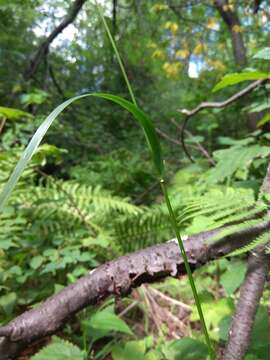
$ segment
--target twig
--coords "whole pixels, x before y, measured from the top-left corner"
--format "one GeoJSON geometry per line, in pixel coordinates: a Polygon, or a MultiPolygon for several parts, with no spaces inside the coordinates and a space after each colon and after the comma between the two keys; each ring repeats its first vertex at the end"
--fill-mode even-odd
{"type": "Polygon", "coordinates": [[[192,309],[192,307],[180,301],[175,299],[168,296],[162,292],[152,287],[149,287],[150,291],[154,292],[156,295],[168,302],[185,309],[186,310],[191,311],[192,309]]]}
{"type": "Polygon", "coordinates": [[[173,138],[172,138],[168,135],[158,128],[156,128],[156,132],[160,134],[162,137],[166,139],[172,143],[176,144],[177,145],[181,145],[181,142],[173,138]]]}
{"type": "Polygon", "coordinates": [[[265,78],[267,79],[261,79],[256,81],[252,83],[248,86],[230,97],[226,100],[221,102],[203,102],[193,109],[192,110],[182,109],[178,109],[178,113],[179,112],[185,115],[185,117],[181,130],[180,141],[181,139],[181,144],[185,153],[192,163],[194,160],[188,151],[185,142],[185,137],[184,137],[187,125],[190,118],[195,115],[201,111],[205,109],[212,108],[223,108],[227,106],[241,98],[245,96],[268,81],[270,80],[269,78],[265,78]]]}
{"type": "Polygon", "coordinates": [[[184,109],[180,110],[180,108],[178,111],[183,114],[187,115],[190,119],[190,117],[207,108],[223,108],[229,105],[237,100],[242,97],[253,91],[253,90],[267,82],[270,79],[261,79],[252,83],[248,86],[235,94],[226,100],[221,102],[203,102],[193,109],[191,110],[184,109]]]}
{"type": "MultiPolygon", "coordinates": [[[[215,162],[211,157],[207,151],[200,143],[196,141],[196,149],[197,149],[204,155],[211,165],[215,165],[215,162]]],[[[158,128],[156,128],[156,131],[164,138],[170,142],[174,144],[179,145],[181,146],[183,143],[171,137],[163,131],[158,128]]],[[[185,152],[189,157],[192,162],[194,162],[193,158],[191,156],[188,152],[186,148],[186,144],[184,143],[184,146],[186,150],[185,152]]],[[[188,136],[192,138],[194,136],[187,130],[185,130],[185,133],[189,135],[188,136]]],[[[179,129],[178,125],[177,128],[179,129]]]]}
{"type": "Polygon", "coordinates": [[[57,36],[69,25],[74,21],[82,7],[87,0],[75,0],[72,4],[66,16],[63,20],[51,33],[40,45],[37,50],[32,59],[30,59],[29,63],[24,73],[25,80],[28,80],[32,78],[36,72],[42,60],[47,53],[50,45],[57,36]]]}
{"type": "Polygon", "coordinates": [[[4,127],[6,122],[6,118],[5,117],[1,119],[0,126],[0,133],[1,133],[4,127]]]}
{"type": "Polygon", "coordinates": [[[134,301],[126,307],[122,312],[117,315],[120,317],[122,317],[136,306],[138,305],[138,301],[134,301]]]}
{"type": "MultiPolygon", "coordinates": [[[[198,148],[203,155],[204,155],[211,165],[215,166],[215,164],[216,164],[214,160],[210,155],[206,149],[201,145],[201,143],[196,141],[197,148],[198,148]]],[[[193,135],[187,130],[185,130],[185,133],[192,138],[193,138],[193,135]]]]}

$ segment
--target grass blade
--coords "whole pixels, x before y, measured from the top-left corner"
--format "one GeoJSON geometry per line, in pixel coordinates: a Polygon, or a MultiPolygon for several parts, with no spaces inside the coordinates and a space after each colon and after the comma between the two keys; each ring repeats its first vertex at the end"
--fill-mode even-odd
{"type": "Polygon", "coordinates": [[[152,121],[145,113],[132,103],[118,96],[102,93],[90,93],[82,95],[76,96],[64,102],[56,108],[49,115],[43,122],[36,131],[22,155],[4,188],[0,195],[0,212],[2,210],[11,193],[28,163],[31,159],[53,122],[61,112],[65,110],[70,104],[80,99],[91,96],[107,99],[119,105],[129,111],[143,128],[146,139],[155,165],[159,175],[162,176],[164,168],[160,145],[152,121]]]}

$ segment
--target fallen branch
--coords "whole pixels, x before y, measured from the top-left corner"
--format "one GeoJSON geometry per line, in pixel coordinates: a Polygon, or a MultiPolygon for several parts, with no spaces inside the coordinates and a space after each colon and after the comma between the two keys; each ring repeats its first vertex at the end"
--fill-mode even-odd
{"type": "Polygon", "coordinates": [[[56,27],[46,39],[41,43],[32,59],[30,59],[29,63],[24,73],[24,79],[27,80],[32,79],[39,66],[42,61],[46,56],[48,52],[50,45],[57,36],[68,26],[73,22],[84,4],[88,0],[75,0],[72,5],[63,21],[56,27]]]}
{"type": "MultiPolygon", "coordinates": [[[[177,276],[185,274],[185,267],[178,246],[173,240],[164,244],[151,247],[120,258],[104,264],[86,275],[57,294],[50,297],[41,305],[22,314],[0,329],[0,360],[13,360],[20,351],[36,340],[54,333],[68,321],[70,317],[87,306],[99,303],[110,295],[125,296],[129,294],[133,288],[137,287],[143,283],[157,281],[168,276],[177,276]]],[[[217,259],[252,240],[259,234],[269,228],[269,223],[264,221],[260,224],[243,232],[224,237],[223,239],[216,243],[209,243],[210,239],[222,230],[218,229],[191,236],[184,242],[189,262],[193,270],[212,260],[217,259]]]]}

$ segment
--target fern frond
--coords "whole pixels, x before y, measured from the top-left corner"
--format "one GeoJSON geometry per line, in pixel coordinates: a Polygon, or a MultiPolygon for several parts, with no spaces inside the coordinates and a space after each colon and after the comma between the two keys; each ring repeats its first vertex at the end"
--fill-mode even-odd
{"type": "Polygon", "coordinates": [[[169,216],[165,207],[164,204],[161,204],[144,210],[143,212],[138,214],[135,216],[128,216],[119,220],[119,221],[114,224],[113,233],[116,242],[118,242],[123,250],[123,252],[128,252],[137,250],[144,247],[153,245],[157,243],[157,239],[166,238],[165,232],[167,234],[171,226],[170,223],[169,216]]]}
{"type": "MultiPolygon", "coordinates": [[[[183,210],[178,218],[180,224],[186,223],[189,220],[198,218],[204,215],[208,219],[207,223],[213,227],[222,226],[231,222],[245,219],[247,215],[247,211],[250,211],[250,216],[252,213],[252,209],[255,205],[255,200],[252,192],[240,189],[229,189],[225,192],[214,190],[199,198],[191,201],[183,205],[183,210]],[[245,214],[242,218],[240,214],[245,214]]],[[[253,211],[255,214],[262,210],[261,208],[253,211]]],[[[205,230],[209,230],[208,226],[205,230]]]]}
{"type": "Polygon", "coordinates": [[[238,224],[232,225],[227,227],[220,231],[220,233],[216,235],[209,240],[209,243],[217,242],[218,241],[225,237],[239,232],[243,232],[257,225],[261,224],[263,220],[260,218],[258,219],[254,219],[245,221],[238,224]]]}
{"type": "Polygon", "coordinates": [[[82,236],[89,236],[91,234],[96,236],[107,229],[121,216],[135,216],[143,212],[141,208],[129,203],[128,199],[124,199],[111,195],[108,191],[104,190],[99,187],[89,187],[73,182],[49,179],[44,186],[35,186],[26,193],[20,194],[19,200],[23,207],[28,213],[36,227],[46,235],[50,234],[54,236],[61,233],[70,239],[72,233],[76,232],[82,236]]]}
{"type": "MultiPolygon", "coordinates": [[[[237,256],[247,252],[249,252],[255,249],[256,247],[261,246],[269,242],[270,238],[270,231],[268,231],[259,236],[253,241],[247,245],[244,246],[234,251],[227,255],[227,257],[230,256],[237,256]]],[[[266,249],[266,253],[270,253],[270,249],[268,246],[266,249]]]]}

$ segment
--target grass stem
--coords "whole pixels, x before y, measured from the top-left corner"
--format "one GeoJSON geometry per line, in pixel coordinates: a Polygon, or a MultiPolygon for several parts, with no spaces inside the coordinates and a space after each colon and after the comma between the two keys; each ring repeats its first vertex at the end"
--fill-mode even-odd
{"type": "MultiPolygon", "coordinates": [[[[200,301],[192,273],[181,237],[177,222],[176,217],[170,202],[166,186],[163,178],[160,182],[161,187],[170,216],[170,218],[178,243],[184,262],[185,267],[188,277],[197,309],[200,319],[205,339],[208,349],[209,356],[211,360],[215,360],[215,354],[213,349],[211,343],[205,321],[200,301]]],[[[137,103],[130,83],[126,73],[125,68],[122,61],[116,45],[112,35],[100,7],[96,2],[97,9],[101,18],[114,51],[127,86],[130,96],[132,100],[133,104],[137,106],[137,103]]]]}

